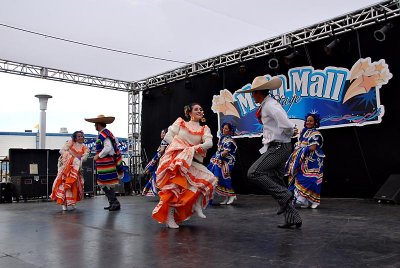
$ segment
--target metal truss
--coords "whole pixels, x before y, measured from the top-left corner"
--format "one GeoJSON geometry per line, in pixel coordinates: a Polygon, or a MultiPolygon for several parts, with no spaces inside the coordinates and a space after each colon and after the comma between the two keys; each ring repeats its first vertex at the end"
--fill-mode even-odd
{"type": "Polygon", "coordinates": [[[268,55],[274,55],[274,53],[285,50],[289,47],[295,47],[319,40],[327,38],[347,32],[362,28],[379,22],[394,18],[400,15],[400,5],[398,0],[392,0],[390,1],[384,1],[376,5],[345,15],[298,30],[235,50],[218,56],[194,63],[138,81],[138,89],[143,90],[159,86],[171,82],[222,68],[268,55]]]}
{"type": "Polygon", "coordinates": [[[141,145],[141,136],[140,132],[141,128],[141,102],[142,94],[137,90],[131,90],[128,94],[128,146],[129,162],[130,170],[131,174],[140,174],[142,170],[141,145]]]}
{"type": "Polygon", "coordinates": [[[94,76],[65,71],[44,67],[37,66],[29,64],[20,63],[7,60],[0,59],[0,72],[2,72],[44,79],[57,81],[102,88],[115,90],[129,92],[137,88],[134,83],[130,82],[112,79],[94,76]]]}

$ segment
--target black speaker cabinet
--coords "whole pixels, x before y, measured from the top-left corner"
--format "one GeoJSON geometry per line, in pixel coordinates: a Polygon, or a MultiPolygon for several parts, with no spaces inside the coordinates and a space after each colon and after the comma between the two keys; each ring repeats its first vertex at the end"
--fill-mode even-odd
{"type": "Polygon", "coordinates": [[[378,200],[387,201],[393,202],[397,204],[400,204],[400,174],[393,174],[389,176],[389,177],[383,185],[379,190],[374,197],[374,199],[378,200]]]}
{"type": "Polygon", "coordinates": [[[47,175],[52,176],[56,176],[58,171],[57,163],[60,155],[59,150],[43,149],[20,149],[11,148],[9,151],[9,165],[10,169],[9,170],[10,176],[19,176],[23,177],[36,175],[41,176],[47,175]]]}
{"type": "Polygon", "coordinates": [[[21,197],[25,200],[35,198],[47,198],[51,194],[52,188],[53,183],[55,179],[55,176],[28,176],[22,177],[18,176],[14,176],[10,178],[12,183],[16,189],[17,195],[21,197]]]}
{"type": "Polygon", "coordinates": [[[0,185],[0,203],[12,203],[12,185],[11,183],[1,182],[0,185]]]}
{"type": "Polygon", "coordinates": [[[94,186],[95,188],[95,169],[94,164],[93,157],[88,157],[87,160],[82,163],[82,176],[84,180],[84,193],[90,196],[94,195],[95,191],[94,186]]]}

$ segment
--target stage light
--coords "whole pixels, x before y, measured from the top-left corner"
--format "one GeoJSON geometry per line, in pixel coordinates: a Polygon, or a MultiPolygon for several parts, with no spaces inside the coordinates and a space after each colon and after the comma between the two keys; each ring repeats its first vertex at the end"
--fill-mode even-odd
{"type": "Polygon", "coordinates": [[[299,53],[297,50],[293,49],[293,52],[288,55],[283,57],[284,59],[284,61],[286,65],[290,65],[292,64],[299,53]]]}
{"type": "Polygon", "coordinates": [[[394,26],[393,24],[389,22],[390,23],[385,24],[381,29],[377,30],[374,32],[374,36],[376,40],[381,42],[385,41],[386,37],[386,35],[394,26]]]}
{"type": "Polygon", "coordinates": [[[161,93],[164,95],[166,95],[170,93],[171,91],[171,89],[166,85],[164,85],[161,90],[161,93]]]}
{"type": "Polygon", "coordinates": [[[268,63],[268,67],[273,70],[274,70],[278,69],[279,65],[279,63],[278,59],[274,57],[274,58],[269,59],[268,63]]]}
{"type": "Polygon", "coordinates": [[[143,99],[151,99],[152,97],[152,95],[149,89],[145,89],[147,90],[144,90],[142,94],[143,94],[143,99]]]}
{"type": "Polygon", "coordinates": [[[329,44],[324,46],[324,50],[326,54],[330,56],[331,54],[332,56],[332,53],[335,47],[337,47],[340,42],[340,39],[336,38],[334,40],[329,43],[329,44]]]}
{"type": "Polygon", "coordinates": [[[188,78],[186,78],[184,87],[186,88],[184,89],[192,89],[193,88],[192,81],[188,78]]]}
{"type": "Polygon", "coordinates": [[[214,80],[218,80],[219,78],[219,74],[218,69],[213,69],[211,73],[211,78],[214,80]]]}
{"type": "Polygon", "coordinates": [[[246,64],[243,63],[243,57],[246,52],[245,50],[242,50],[239,55],[239,65],[238,70],[241,75],[245,74],[247,72],[247,68],[246,64]]]}
{"type": "Polygon", "coordinates": [[[246,65],[242,63],[239,67],[239,73],[241,74],[245,74],[247,70],[247,66],[246,65]]]}

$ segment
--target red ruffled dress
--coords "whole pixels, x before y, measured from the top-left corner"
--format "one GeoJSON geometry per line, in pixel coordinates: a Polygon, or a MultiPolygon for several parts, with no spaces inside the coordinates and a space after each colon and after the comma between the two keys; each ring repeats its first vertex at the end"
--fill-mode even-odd
{"type": "Polygon", "coordinates": [[[193,214],[193,207],[200,196],[202,208],[205,208],[212,197],[213,191],[218,179],[202,164],[204,158],[206,154],[206,150],[212,147],[212,137],[210,129],[206,126],[201,126],[197,124],[185,122],[182,118],[178,118],[169,128],[164,140],[170,143],[161,159],[156,173],[157,179],[157,187],[161,190],[159,191],[160,201],[153,211],[152,217],[160,223],[165,223],[168,216],[168,211],[170,206],[175,208],[174,218],[178,224],[187,219],[193,214]]]}

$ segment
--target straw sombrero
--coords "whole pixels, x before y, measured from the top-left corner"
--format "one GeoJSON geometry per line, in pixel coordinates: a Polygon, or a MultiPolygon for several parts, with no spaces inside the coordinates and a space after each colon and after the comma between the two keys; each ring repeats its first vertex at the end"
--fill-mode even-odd
{"type": "Polygon", "coordinates": [[[85,122],[86,121],[93,123],[101,123],[108,124],[112,123],[115,119],[115,117],[107,116],[107,117],[103,115],[99,115],[95,118],[85,118],[85,122]]]}
{"type": "Polygon", "coordinates": [[[242,92],[246,93],[261,90],[271,90],[280,88],[280,87],[282,84],[282,80],[278,77],[273,77],[269,80],[267,80],[265,76],[257,76],[253,81],[250,89],[242,91],[242,92]]]}

